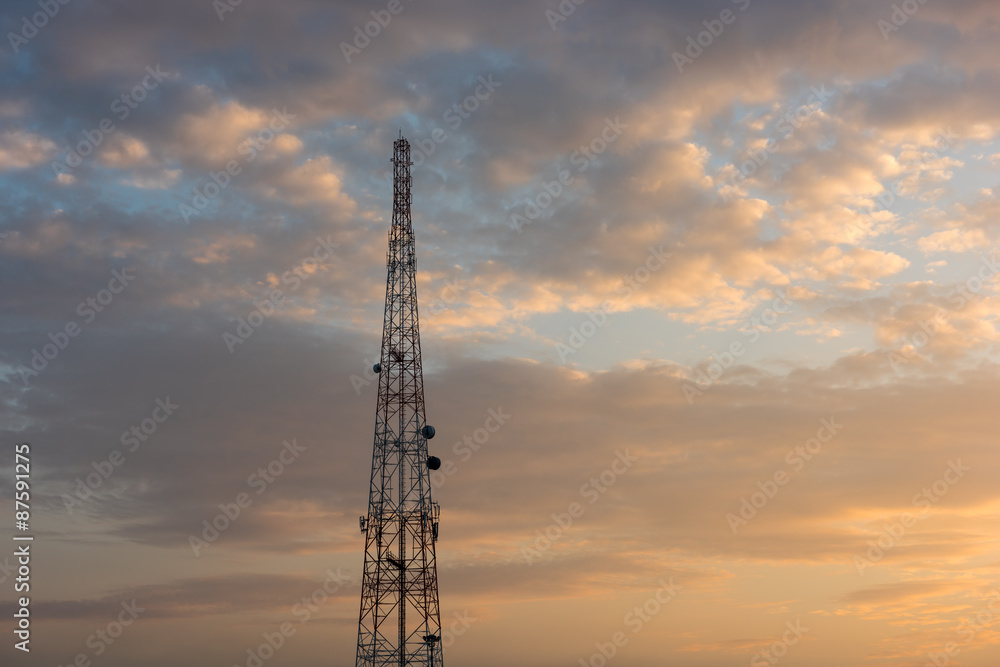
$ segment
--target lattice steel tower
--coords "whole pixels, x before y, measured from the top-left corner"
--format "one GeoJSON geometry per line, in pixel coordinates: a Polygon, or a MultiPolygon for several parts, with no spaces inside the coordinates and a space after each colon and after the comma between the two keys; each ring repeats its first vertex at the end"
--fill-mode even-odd
{"type": "Polygon", "coordinates": [[[440,467],[440,459],[428,456],[427,440],[434,436],[434,428],[426,424],[417,307],[415,245],[411,219],[410,144],[401,136],[394,143],[394,202],[387,257],[388,271],[380,362],[374,366],[379,382],[368,513],[359,520],[366,539],[356,666],[419,666],[438,667],[443,666],[435,549],[438,530],[439,506],[431,500],[430,471],[440,467]]]}

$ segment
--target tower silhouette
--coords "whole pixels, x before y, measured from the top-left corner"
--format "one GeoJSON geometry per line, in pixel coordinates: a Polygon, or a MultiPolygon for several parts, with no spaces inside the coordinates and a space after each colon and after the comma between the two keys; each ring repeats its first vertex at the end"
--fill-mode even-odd
{"type": "Polygon", "coordinates": [[[434,428],[426,424],[417,307],[415,245],[411,217],[410,145],[401,135],[394,143],[394,191],[392,224],[389,231],[387,262],[388,270],[380,362],[373,367],[379,378],[379,392],[376,416],[368,514],[360,518],[361,530],[366,536],[356,667],[424,665],[434,667],[443,666],[435,545],[438,533],[439,506],[431,500],[430,471],[440,467],[440,459],[428,456],[427,441],[434,436],[434,428]]]}

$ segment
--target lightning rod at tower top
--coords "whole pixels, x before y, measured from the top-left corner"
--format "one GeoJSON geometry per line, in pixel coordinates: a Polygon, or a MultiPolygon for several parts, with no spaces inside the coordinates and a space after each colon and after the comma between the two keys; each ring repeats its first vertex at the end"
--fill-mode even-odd
{"type": "Polygon", "coordinates": [[[435,428],[426,423],[416,289],[416,257],[411,215],[411,174],[410,145],[400,132],[393,153],[394,178],[392,223],[388,235],[387,276],[383,331],[380,359],[373,369],[380,377],[367,516],[360,517],[360,527],[366,538],[356,662],[356,667],[395,666],[443,667],[435,544],[438,536],[440,507],[431,498],[430,471],[440,468],[440,459],[428,455],[428,440],[434,437],[435,428]]]}

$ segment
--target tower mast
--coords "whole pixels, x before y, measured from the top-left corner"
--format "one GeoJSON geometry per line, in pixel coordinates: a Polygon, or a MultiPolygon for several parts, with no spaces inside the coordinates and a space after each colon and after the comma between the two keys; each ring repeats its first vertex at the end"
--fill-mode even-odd
{"type": "Polygon", "coordinates": [[[399,667],[414,666],[443,667],[435,547],[438,531],[439,506],[432,501],[429,470],[438,469],[441,460],[428,456],[427,440],[434,436],[434,428],[426,424],[417,307],[415,245],[411,217],[410,145],[401,135],[394,143],[394,194],[392,224],[389,231],[387,262],[388,271],[380,362],[373,368],[379,376],[379,394],[376,415],[368,513],[359,520],[366,539],[356,667],[399,667]]]}

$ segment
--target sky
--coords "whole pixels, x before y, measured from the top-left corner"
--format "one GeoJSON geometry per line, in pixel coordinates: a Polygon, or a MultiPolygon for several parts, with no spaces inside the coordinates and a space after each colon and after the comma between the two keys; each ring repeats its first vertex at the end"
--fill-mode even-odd
{"type": "Polygon", "coordinates": [[[385,287],[393,141],[402,133],[413,146],[413,206],[427,418],[438,432],[429,449],[446,463],[431,481],[442,509],[437,549],[445,658],[450,666],[791,667],[995,667],[1000,661],[1000,505],[996,402],[1000,395],[1000,5],[993,0],[457,1],[9,0],[0,11],[0,425],[1,590],[3,665],[340,667],[354,664],[364,545],[357,518],[366,512],[385,287]],[[30,534],[30,654],[16,649],[14,632],[17,534],[30,534]],[[30,444],[30,533],[15,530],[15,444],[30,444]]]}

